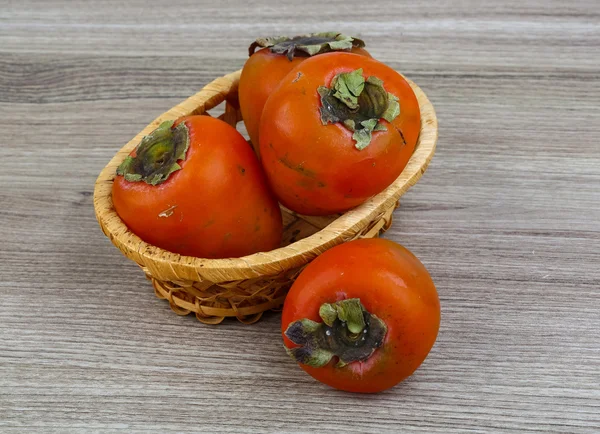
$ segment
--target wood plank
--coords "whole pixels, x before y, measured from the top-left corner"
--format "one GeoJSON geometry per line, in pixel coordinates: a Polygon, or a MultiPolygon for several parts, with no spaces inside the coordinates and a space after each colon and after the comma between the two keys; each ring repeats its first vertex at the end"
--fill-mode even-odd
{"type": "Polygon", "coordinates": [[[171,1],[168,8],[156,1],[25,1],[5,3],[0,9],[0,128],[3,136],[0,163],[0,432],[124,431],[129,432],[504,432],[600,432],[600,203],[600,57],[593,52],[600,43],[600,4],[594,0],[572,2],[531,0],[440,2],[381,2],[385,15],[372,9],[377,2],[355,2],[343,9],[339,0],[275,4],[265,1],[171,1]],[[216,76],[242,67],[248,42],[257,35],[319,29],[314,25],[364,36],[373,54],[409,76],[425,90],[437,109],[441,129],[438,150],[425,176],[403,199],[387,237],[406,245],[425,263],[437,285],[442,305],[442,324],[437,343],[422,367],[399,387],[377,395],[361,396],[335,391],[313,381],[290,361],[281,348],[278,313],[270,313],[251,327],[230,320],[214,328],[172,313],[164,300],[158,300],[138,267],[123,257],[102,234],[94,217],[91,194],[95,177],[116,150],[157,115],[193,93],[216,76]]]}

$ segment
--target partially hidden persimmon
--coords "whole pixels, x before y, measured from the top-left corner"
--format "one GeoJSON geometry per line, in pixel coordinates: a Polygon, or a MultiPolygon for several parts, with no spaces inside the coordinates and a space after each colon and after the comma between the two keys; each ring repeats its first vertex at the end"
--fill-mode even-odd
{"type": "Polygon", "coordinates": [[[279,247],[282,230],[282,219],[279,207],[269,188],[256,156],[241,134],[225,122],[206,116],[190,116],[162,123],[154,132],[143,138],[141,142],[119,167],[113,184],[112,197],[115,209],[126,225],[144,241],[166,250],[184,255],[206,258],[238,257],[279,247]]]}
{"type": "Polygon", "coordinates": [[[249,57],[244,66],[239,83],[239,102],[244,122],[251,140],[255,148],[258,150],[260,117],[266,100],[286,74],[309,57],[328,52],[337,51],[346,51],[370,57],[369,53],[363,48],[365,44],[362,40],[338,33],[330,32],[291,37],[281,37],[259,38],[249,48],[249,57]]]}
{"type": "Polygon", "coordinates": [[[350,53],[326,53],[306,60],[286,75],[267,101],[263,110],[260,127],[260,149],[261,161],[273,190],[281,203],[295,212],[308,215],[326,215],[347,211],[388,187],[401,173],[415,149],[421,126],[421,121],[418,101],[409,83],[392,68],[374,59],[350,53]]]}

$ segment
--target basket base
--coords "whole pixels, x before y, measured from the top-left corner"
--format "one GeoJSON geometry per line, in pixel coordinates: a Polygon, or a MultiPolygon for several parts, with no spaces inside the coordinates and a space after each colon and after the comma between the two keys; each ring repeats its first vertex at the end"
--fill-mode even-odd
{"type": "MultiPolygon", "coordinates": [[[[168,301],[171,308],[176,314],[184,316],[193,312],[198,320],[203,323],[216,325],[220,323],[227,317],[234,317],[244,324],[251,324],[257,322],[265,311],[282,307],[287,292],[293,281],[294,276],[279,280],[273,279],[266,283],[264,278],[229,283],[225,286],[213,284],[203,292],[197,288],[198,282],[191,282],[187,285],[182,282],[177,283],[161,281],[146,273],[146,277],[151,281],[157,297],[168,301]],[[257,282],[263,281],[262,286],[257,282]],[[253,288],[249,291],[246,287],[253,288]]],[[[299,274],[299,269],[294,275],[299,274]]]]}
{"type": "MultiPolygon", "coordinates": [[[[277,309],[283,305],[287,292],[304,267],[297,268],[275,276],[266,276],[258,278],[239,281],[215,283],[205,281],[201,282],[176,282],[162,281],[152,276],[148,269],[141,267],[152,284],[157,297],[168,301],[172,310],[178,315],[184,316],[193,313],[200,322],[215,325],[220,323],[227,317],[234,317],[244,324],[251,324],[257,322],[265,311],[277,309]]],[[[393,212],[399,205],[399,201],[395,207],[391,208],[375,219],[365,228],[354,237],[346,241],[359,238],[373,238],[384,232],[391,226],[393,219],[393,212]]],[[[293,218],[292,223],[286,227],[288,233],[290,227],[297,227],[305,223],[314,229],[319,221],[319,216],[314,218],[296,215],[288,211],[293,218]]]]}

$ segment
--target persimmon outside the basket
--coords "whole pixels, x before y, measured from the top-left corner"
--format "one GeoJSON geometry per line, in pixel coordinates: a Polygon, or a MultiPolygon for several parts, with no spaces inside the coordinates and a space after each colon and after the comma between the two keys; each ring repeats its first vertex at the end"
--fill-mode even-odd
{"type": "Polygon", "coordinates": [[[258,321],[264,312],[282,306],[287,291],[302,268],[322,252],[338,244],[362,237],[374,237],[391,225],[393,212],[398,205],[400,197],[422,177],[435,151],[438,131],[435,110],[425,94],[417,85],[409,81],[419,101],[422,122],[419,139],[415,151],[400,176],[386,189],[352,210],[340,215],[321,217],[302,216],[283,208],[284,232],[282,247],[272,251],[253,254],[242,258],[208,259],[181,256],[161,249],[146,243],[130,231],[116,213],[112,204],[111,191],[116,168],[139,142],[162,122],[193,114],[205,114],[225,101],[225,111],[219,118],[235,126],[242,120],[237,97],[237,88],[240,75],[239,71],[215,79],[197,93],[156,118],[118,152],[97,177],[94,194],[94,206],[97,219],[104,233],[121,252],[140,266],[152,284],[157,296],[168,300],[175,313],[185,315],[194,312],[200,322],[217,325],[227,317],[235,317],[246,324],[258,321]]]}

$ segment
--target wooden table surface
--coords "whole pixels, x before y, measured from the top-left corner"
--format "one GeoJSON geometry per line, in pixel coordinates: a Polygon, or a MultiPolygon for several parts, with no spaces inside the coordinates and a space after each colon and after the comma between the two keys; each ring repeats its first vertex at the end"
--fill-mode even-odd
{"type": "Polygon", "coordinates": [[[600,4],[597,0],[579,1],[385,1],[353,2],[305,0],[299,2],[245,1],[20,1],[0,0],[0,432],[122,431],[127,432],[468,432],[600,432],[600,4]],[[440,130],[437,154],[425,176],[405,197],[386,236],[409,247],[429,269],[441,297],[442,321],[437,343],[421,368],[399,387],[377,395],[355,395],[332,390],[304,374],[283,352],[277,312],[249,327],[232,320],[215,327],[173,314],[165,301],[158,300],[138,267],[121,255],[101,232],[93,214],[92,195],[95,178],[114,153],[148,122],[216,77],[242,67],[249,42],[257,36],[333,29],[365,38],[373,55],[403,72],[425,90],[438,111],[440,130]]]}

